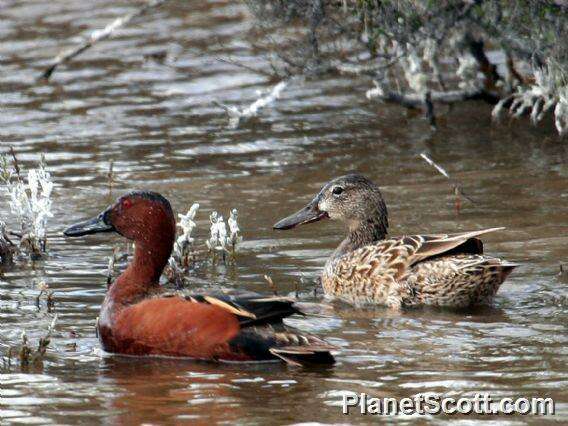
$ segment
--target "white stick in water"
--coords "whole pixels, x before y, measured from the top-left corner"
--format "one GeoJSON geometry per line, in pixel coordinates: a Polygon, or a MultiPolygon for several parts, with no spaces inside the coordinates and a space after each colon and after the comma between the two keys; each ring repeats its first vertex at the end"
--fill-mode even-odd
{"type": "Polygon", "coordinates": [[[436,163],[425,153],[421,153],[420,155],[426,162],[432,166],[439,172],[447,178],[451,180],[450,176],[447,171],[436,163]]]}
{"type": "Polygon", "coordinates": [[[261,109],[269,105],[279,98],[284,89],[288,86],[289,81],[281,81],[270,90],[266,96],[262,96],[262,93],[259,94],[259,98],[247,107],[242,109],[215,101],[214,103],[224,109],[229,116],[230,127],[237,128],[242,121],[251,117],[255,117],[261,109]]]}

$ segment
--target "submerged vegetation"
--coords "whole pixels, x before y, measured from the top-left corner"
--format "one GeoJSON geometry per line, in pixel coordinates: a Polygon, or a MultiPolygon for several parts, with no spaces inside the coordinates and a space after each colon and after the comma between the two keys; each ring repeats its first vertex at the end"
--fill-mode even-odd
{"type": "Polygon", "coordinates": [[[367,91],[367,98],[399,104],[410,109],[423,109],[432,126],[436,125],[434,104],[450,104],[471,100],[482,100],[494,105],[493,117],[497,118],[504,112],[513,117],[527,116],[536,124],[551,115],[559,135],[568,134],[568,44],[564,41],[568,30],[568,6],[565,2],[537,0],[518,2],[471,0],[434,2],[426,0],[384,1],[368,0],[352,0],[334,1],[317,0],[267,1],[247,0],[256,17],[259,30],[255,34],[254,44],[271,52],[270,70],[258,69],[258,73],[269,73],[279,78],[301,75],[309,77],[332,73],[358,75],[373,81],[373,88],[367,91]]]}
{"type": "Polygon", "coordinates": [[[21,335],[21,341],[19,345],[15,347],[10,347],[2,358],[1,371],[10,372],[14,366],[18,366],[21,371],[26,372],[31,368],[41,369],[48,348],[51,342],[51,338],[57,321],[57,315],[54,315],[46,330],[38,340],[35,346],[31,344],[25,331],[21,335]]]}

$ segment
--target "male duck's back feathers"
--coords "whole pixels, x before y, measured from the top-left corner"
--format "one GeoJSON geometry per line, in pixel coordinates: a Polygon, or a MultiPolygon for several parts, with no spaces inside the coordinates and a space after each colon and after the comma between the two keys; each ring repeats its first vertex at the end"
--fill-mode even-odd
{"type": "Polygon", "coordinates": [[[186,300],[198,303],[205,303],[218,306],[237,316],[241,325],[269,324],[276,322],[280,322],[285,318],[295,314],[303,315],[302,311],[296,307],[294,299],[286,297],[266,297],[255,294],[249,294],[242,296],[235,294],[222,293],[200,294],[187,293],[179,291],[163,293],[160,297],[181,297],[186,300]]]}
{"type": "Polygon", "coordinates": [[[338,348],[309,333],[299,332],[289,328],[283,323],[283,319],[295,314],[304,315],[302,311],[296,307],[294,299],[286,297],[267,297],[251,294],[243,296],[223,293],[202,295],[198,294],[190,294],[177,291],[165,293],[158,297],[179,297],[190,302],[207,304],[219,307],[237,316],[241,330],[229,343],[233,351],[242,355],[268,358],[270,354],[292,365],[333,364],[334,360],[330,352],[338,348]]]}

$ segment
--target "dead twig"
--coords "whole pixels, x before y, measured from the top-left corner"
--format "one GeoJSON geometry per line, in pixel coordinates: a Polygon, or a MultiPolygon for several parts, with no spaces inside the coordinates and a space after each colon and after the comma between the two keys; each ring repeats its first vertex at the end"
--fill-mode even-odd
{"type": "Polygon", "coordinates": [[[12,263],[14,255],[17,251],[17,247],[11,240],[8,235],[8,231],[4,222],[0,221],[0,264],[8,264],[12,263]]]}
{"type": "Polygon", "coordinates": [[[508,70],[509,76],[509,88],[514,87],[513,80],[516,80],[518,84],[526,84],[530,83],[520,74],[516,68],[513,57],[508,51],[506,54],[506,65],[508,70]]]}
{"type": "Polygon", "coordinates": [[[376,77],[378,73],[386,70],[397,64],[402,59],[403,55],[398,55],[394,57],[386,57],[387,61],[383,63],[377,62],[376,58],[366,63],[354,63],[346,61],[339,62],[331,62],[329,70],[331,72],[336,72],[341,75],[351,75],[358,76],[363,75],[374,76],[376,77]]]}
{"type": "Polygon", "coordinates": [[[264,278],[268,284],[270,288],[275,296],[278,295],[277,288],[270,276],[266,275],[264,275],[264,278]]]}
{"type": "Polygon", "coordinates": [[[262,75],[268,77],[272,80],[285,78],[285,76],[275,72],[270,72],[250,66],[231,58],[225,58],[217,57],[216,59],[220,62],[226,63],[245,70],[250,71],[256,74],[262,75]]]}
{"type": "Polygon", "coordinates": [[[135,18],[143,15],[150,10],[159,7],[169,0],[150,0],[146,5],[126,15],[116,19],[104,28],[101,30],[96,30],[81,44],[69,50],[63,52],[56,57],[53,64],[46,69],[44,71],[41,75],[41,79],[48,80],[56,69],[61,65],[68,62],[93,46],[97,43],[111,36],[115,30],[127,24],[135,18]]]}
{"type": "Polygon", "coordinates": [[[114,180],[114,173],[113,171],[114,161],[111,159],[109,163],[109,170],[107,174],[108,184],[109,189],[109,193],[112,193],[113,186],[114,180]]]}
{"type": "Polygon", "coordinates": [[[20,169],[16,154],[14,149],[11,145],[10,149],[10,153],[13,159],[13,163],[14,169],[16,173],[18,180],[21,180],[21,176],[20,169]]]}
{"type": "Polygon", "coordinates": [[[50,289],[48,284],[43,281],[37,284],[37,288],[40,292],[36,298],[36,305],[39,311],[40,308],[42,296],[45,294],[47,311],[50,313],[55,305],[54,292],[50,289]]]}
{"type": "Polygon", "coordinates": [[[230,105],[226,105],[220,102],[214,100],[213,104],[223,108],[229,117],[229,126],[236,129],[240,123],[252,117],[256,117],[259,111],[271,104],[280,97],[285,88],[290,84],[291,80],[283,80],[272,87],[268,93],[260,96],[252,103],[248,106],[244,108],[240,108],[230,105]]]}
{"type": "MultiPolygon", "coordinates": [[[[35,350],[32,348],[24,330],[21,337],[22,341],[18,354],[20,370],[27,371],[30,366],[42,367],[44,358],[52,336],[57,320],[57,315],[55,315],[50,323],[46,332],[43,336],[39,338],[37,347],[35,350]]],[[[10,365],[12,353],[12,349],[10,349],[8,356],[8,365],[10,365]]]]}
{"type": "Polygon", "coordinates": [[[452,186],[455,197],[455,204],[456,212],[459,214],[461,207],[461,197],[463,197],[473,204],[476,204],[474,200],[464,193],[461,182],[453,179],[445,169],[433,161],[427,154],[423,152],[419,155],[423,160],[431,166],[435,168],[440,174],[447,178],[452,186]]]}

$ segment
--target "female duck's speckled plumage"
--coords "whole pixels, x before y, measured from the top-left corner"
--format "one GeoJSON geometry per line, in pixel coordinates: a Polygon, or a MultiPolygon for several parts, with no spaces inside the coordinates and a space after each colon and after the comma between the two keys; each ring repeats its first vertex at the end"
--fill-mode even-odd
{"type": "Polygon", "coordinates": [[[381,304],[396,308],[426,305],[460,308],[491,303],[501,284],[516,265],[483,254],[483,244],[477,237],[483,234],[501,229],[496,228],[453,234],[417,235],[397,237],[386,239],[388,224],[387,209],[378,187],[362,175],[352,174],[337,178],[326,184],[308,206],[276,224],[274,229],[288,229],[298,225],[326,218],[337,219],[347,224],[348,234],[326,263],[322,276],[322,282],[325,293],[355,304],[381,304]]]}

